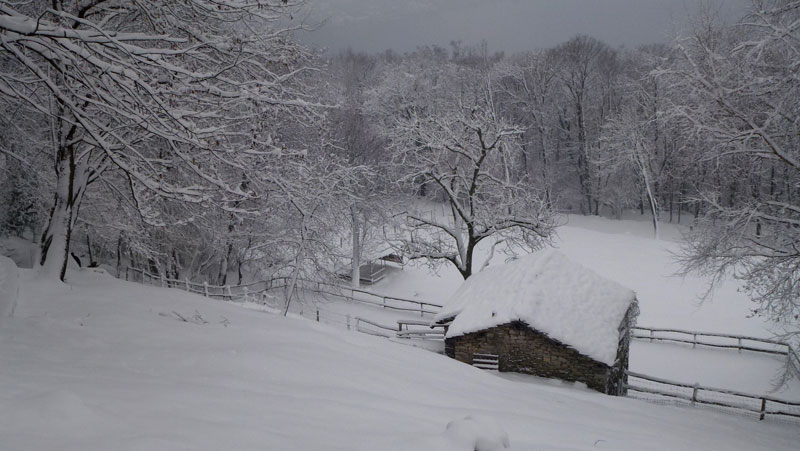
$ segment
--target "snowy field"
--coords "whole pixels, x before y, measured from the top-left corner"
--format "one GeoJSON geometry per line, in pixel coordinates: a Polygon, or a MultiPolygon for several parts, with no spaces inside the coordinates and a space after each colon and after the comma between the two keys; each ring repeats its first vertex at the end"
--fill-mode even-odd
{"type": "MultiPolygon", "coordinates": [[[[570,215],[565,217],[566,224],[558,229],[554,245],[571,259],[635,291],[641,307],[639,324],[651,327],[678,327],[708,332],[725,332],[762,337],[774,336],[772,327],[763,320],[750,314],[753,307],[744,293],[738,292],[739,284],[733,280],[724,284],[707,300],[701,301],[700,296],[706,292],[707,285],[704,279],[692,276],[684,277],[677,275],[679,269],[671,256],[680,249],[682,227],[670,224],[661,224],[661,240],[653,239],[652,225],[646,217],[623,220],[609,220],[604,218],[570,215]]],[[[432,270],[421,263],[406,266],[400,275],[382,281],[372,287],[375,291],[404,297],[426,299],[442,303],[458,288],[462,279],[455,269],[445,266],[432,270]]],[[[484,242],[477,251],[476,260],[481,264],[488,255],[489,242],[484,242]]],[[[501,264],[507,256],[496,252],[490,264],[501,264]]]]}
{"type": "Polygon", "coordinates": [[[631,399],[610,397],[572,385],[534,378],[507,379],[464,365],[434,353],[307,320],[267,314],[181,292],[124,282],[92,270],[70,273],[70,284],[35,281],[30,271],[22,270],[19,302],[13,318],[0,318],[0,449],[7,450],[247,450],[471,450],[477,438],[496,439],[498,427],[507,432],[512,450],[673,450],[677,449],[768,450],[795,449],[800,433],[798,426],[769,420],[762,422],[704,410],[659,406],[631,399]],[[445,433],[447,423],[472,415],[478,419],[459,423],[445,433]]]}
{"type": "MultiPolygon", "coordinates": [[[[679,250],[682,238],[680,226],[661,224],[661,240],[653,239],[652,224],[644,216],[625,220],[610,220],[597,217],[570,215],[565,218],[567,224],[559,228],[555,246],[570,258],[606,277],[632,289],[637,293],[641,311],[638,321],[639,326],[672,328],[770,338],[777,332],[771,324],[751,315],[752,304],[743,293],[737,291],[738,281],[727,281],[705,301],[699,298],[708,289],[705,280],[699,277],[675,275],[680,270],[673,260],[673,254],[679,250]]],[[[785,358],[766,354],[717,349],[640,341],[634,341],[631,353],[631,370],[677,381],[738,390],[758,394],[769,394],[791,400],[800,400],[800,382],[796,379],[781,387],[774,386],[784,369],[785,358]]],[[[432,269],[421,263],[411,263],[402,270],[391,270],[385,279],[368,288],[376,292],[412,299],[427,300],[442,304],[460,286],[462,279],[456,270],[447,266],[432,269]]],[[[349,304],[332,297],[329,302],[320,304],[322,309],[332,310],[339,314],[364,317],[389,325],[395,324],[398,318],[415,318],[411,315],[378,309],[358,304],[349,304]]],[[[491,261],[492,265],[501,264],[506,257],[498,252],[491,261]]],[[[480,261],[488,256],[487,245],[477,254],[480,261]]]]}

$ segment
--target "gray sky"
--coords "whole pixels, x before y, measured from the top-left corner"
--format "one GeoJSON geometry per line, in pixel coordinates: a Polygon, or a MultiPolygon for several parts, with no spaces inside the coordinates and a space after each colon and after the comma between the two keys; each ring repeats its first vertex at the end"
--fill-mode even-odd
{"type": "MultiPolygon", "coordinates": [[[[327,18],[327,23],[305,39],[317,46],[336,51],[349,47],[359,51],[375,52],[390,48],[401,52],[411,50],[420,45],[435,44],[446,46],[452,40],[461,40],[468,45],[487,39],[490,50],[503,50],[509,52],[553,46],[578,34],[586,34],[603,40],[613,46],[633,47],[643,44],[669,41],[676,31],[686,26],[688,14],[697,10],[698,5],[710,0],[309,0],[312,6],[314,19],[327,18]]],[[[750,0],[711,0],[726,19],[741,16],[750,0]]]]}

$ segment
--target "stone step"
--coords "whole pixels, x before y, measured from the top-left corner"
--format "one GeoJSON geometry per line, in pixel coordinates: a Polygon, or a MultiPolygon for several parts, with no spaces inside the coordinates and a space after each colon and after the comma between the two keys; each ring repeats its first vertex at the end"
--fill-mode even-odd
{"type": "Polygon", "coordinates": [[[473,360],[473,364],[479,363],[494,364],[498,364],[498,360],[496,359],[482,359],[474,358],[473,360]]]}
{"type": "Polygon", "coordinates": [[[493,370],[497,370],[499,369],[499,365],[495,364],[485,364],[473,363],[473,366],[480,369],[493,370]]]}

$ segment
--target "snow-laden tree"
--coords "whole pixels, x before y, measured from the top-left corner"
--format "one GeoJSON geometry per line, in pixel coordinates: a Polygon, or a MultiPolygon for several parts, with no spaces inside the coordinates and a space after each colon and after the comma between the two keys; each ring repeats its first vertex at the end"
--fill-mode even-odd
{"type": "Polygon", "coordinates": [[[493,96],[494,90],[489,77],[478,72],[452,68],[454,77],[448,78],[448,86],[459,85],[436,103],[423,109],[408,109],[406,117],[398,118],[390,134],[399,181],[413,190],[422,184],[429,187],[425,194],[443,199],[449,211],[439,214],[434,211],[421,212],[412,207],[406,216],[410,234],[398,244],[408,258],[422,258],[451,262],[465,279],[478,270],[474,265],[475,248],[488,237],[496,241],[506,240],[511,248],[515,244],[535,248],[551,235],[555,221],[542,192],[534,189],[526,179],[512,177],[515,162],[519,161],[521,127],[506,121],[499,113],[493,96]]]}
{"type": "Polygon", "coordinates": [[[255,170],[263,168],[264,157],[292,152],[279,142],[267,119],[281,115],[305,122],[314,115],[300,79],[308,65],[308,54],[288,37],[284,17],[298,6],[284,0],[188,0],[179,2],[107,0],[79,1],[0,1],[0,57],[3,61],[0,77],[0,101],[31,109],[45,118],[56,181],[50,218],[42,239],[41,272],[63,279],[72,232],[88,185],[102,180],[108,172],[121,173],[128,186],[114,186],[128,194],[146,215],[154,213],[139,201],[150,195],[175,201],[212,205],[231,211],[240,211],[237,202],[258,197],[265,181],[255,170]]]}
{"type": "Polygon", "coordinates": [[[728,28],[708,27],[677,44],[682,57],[665,76],[682,83],[683,98],[676,108],[695,138],[707,144],[703,156],[712,169],[708,176],[721,179],[715,190],[702,190],[699,195],[704,204],[705,214],[682,259],[686,269],[712,275],[716,280],[731,275],[744,281],[744,288],[756,304],[754,312],[778,322],[790,333],[800,333],[800,174],[800,15],[800,0],[756,1],[754,12],[740,23],[728,28]]]}
{"type": "Polygon", "coordinates": [[[655,191],[657,181],[654,143],[649,137],[650,121],[644,120],[638,115],[634,106],[628,106],[617,116],[606,124],[604,131],[604,143],[607,148],[595,161],[600,170],[613,172],[617,179],[633,176],[638,178],[645,193],[652,219],[654,236],[659,238],[659,201],[655,191]]]}
{"type": "Polygon", "coordinates": [[[343,260],[349,260],[351,285],[357,288],[360,284],[360,268],[366,251],[378,244],[375,238],[385,245],[384,240],[377,236],[376,230],[385,224],[388,210],[385,193],[390,184],[378,179],[378,175],[386,164],[385,141],[378,136],[365,105],[367,94],[377,84],[377,58],[364,54],[347,51],[330,62],[332,85],[327,93],[338,107],[329,111],[327,126],[331,151],[353,168],[362,166],[371,170],[360,171],[361,177],[351,178],[349,186],[349,198],[353,201],[348,210],[350,234],[340,237],[342,244],[349,243],[350,253],[342,248],[343,260]]]}
{"type": "Polygon", "coordinates": [[[614,105],[614,76],[617,69],[616,52],[603,42],[587,36],[577,36],[551,50],[552,60],[556,65],[557,78],[562,89],[565,108],[559,119],[562,130],[566,136],[569,155],[574,165],[581,194],[585,203],[581,202],[580,210],[587,214],[599,214],[599,200],[597,196],[599,182],[593,161],[592,154],[596,149],[604,114],[614,105]]]}
{"type": "Polygon", "coordinates": [[[521,137],[522,148],[520,165],[522,173],[543,189],[546,201],[551,204],[555,201],[553,197],[553,186],[558,182],[560,158],[557,151],[559,103],[557,93],[558,84],[556,69],[551,52],[541,51],[533,53],[523,53],[498,64],[491,70],[497,89],[496,97],[500,103],[502,114],[510,120],[523,126],[525,130],[521,137]]]}

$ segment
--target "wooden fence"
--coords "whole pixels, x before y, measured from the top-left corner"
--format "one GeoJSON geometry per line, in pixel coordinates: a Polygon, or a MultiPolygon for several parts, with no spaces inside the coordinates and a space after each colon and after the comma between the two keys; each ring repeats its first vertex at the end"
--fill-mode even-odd
{"type": "Polygon", "coordinates": [[[444,341],[445,335],[445,325],[437,324],[432,325],[430,321],[422,320],[410,320],[402,319],[397,321],[398,326],[396,332],[396,336],[399,338],[410,338],[439,341],[444,341]]]}
{"type": "Polygon", "coordinates": [[[794,371],[796,376],[800,377],[800,356],[791,344],[777,340],[729,334],[700,332],[666,328],[632,327],[633,338],[642,340],[671,342],[689,344],[694,348],[698,345],[718,348],[737,349],[739,353],[744,350],[746,351],[785,355],[787,359],[787,365],[794,371]]]}
{"type": "Polygon", "coordinates": [[[680,403],[692,405],[705,405],[755,416],[762,420],[769,415],[794,420],[800,420],[800,401],[790,401],[768,396],[751,394],[732,390],[709,387],[664,379],[630,371],[626,371],[627,381],[624,386],[628,391],[629,396],[649,399],[653,396],[672,399],[675,403],[680,403]],[[631,395],[633,391],[643,395],[631,395]]]}
{"type": "MultiPolygon", "coordinates": [[[[200,284],[189,281],[168,278],[163,275],[154,274],[138,268],[127,267],[125,274],[126,280],[138,281],[163,287],[176,288],[214,298],[229,300],[262,296],[269,291],[284,288],[291,279],[287,277],[278,277],[267,280],[238,285],[227,285],[221,286],[204,283],[200,284]]],[[[443,306],[426,301],[408,299],[374,293],[366,290],[344,287],[330,283],[298,279],[298,289],[306,291],[335,296],[352,301],[398,311],[419,312],[420,316],[436,314],[443,306]]]]}
{"type": "MultiPolygon", "coordinates": [[[[385,295],[372,292],[365,290],[341,286],[330,283],[312,281],[301,279],[298,287],[303,290],[340,297],[355,302],[367,304],[397,311],[418,312],[422,317],[426,314],[433,315],[437,313],[443,306],[426,301],[408,299],[385,295]]],[[[281,277],[272,279],[273,283],[281,287],[285,286],[288,278],[281,277]]]]}

